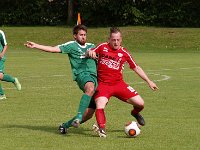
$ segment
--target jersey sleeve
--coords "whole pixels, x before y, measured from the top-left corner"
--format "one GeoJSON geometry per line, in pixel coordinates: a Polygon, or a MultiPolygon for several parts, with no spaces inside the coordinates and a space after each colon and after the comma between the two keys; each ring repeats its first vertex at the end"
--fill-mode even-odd
{"type": "Polygon", "coordinates": [[[66,54],[70,53],[71,49],[71,42],[69,42],[59,45],[58,46],[61,51],[61,53],[68,53],[66,54]]]}
{"type": "Polygon", "coordinates": [[[130,69],[133,69],[137,67],[137,65],[130,53],[126,50],[124,50],[126,54],[127,63],[129,64],[130,69]]]}

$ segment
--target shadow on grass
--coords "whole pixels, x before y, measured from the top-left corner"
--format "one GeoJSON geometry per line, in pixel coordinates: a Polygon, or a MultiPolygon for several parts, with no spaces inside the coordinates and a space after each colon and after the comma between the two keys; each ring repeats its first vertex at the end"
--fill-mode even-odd
{"type": "MultiPolygon", "coordinates": [[[[64,136],[68,137],[76,135],[83,135],[87,137],[94,137],[99,138],[99,136],[90,129],[81,127],[79,128],[72,128],[74,127],[69,128],[68,133],[69,134],[60,134],[58,130],[58,127],[52,126],[44,126],[28,125],[18,125],[14,124],[12,125],[8,124],[10,125],[5,125],[1,126],[1,128],[8,129],[26,129],[34,131],[38,131],[45,132],[57,135],[64,136]]],[[[126,138],[125,132],[123,136],[123,130],[108,130],[107,132],[108,134],[113,132],[114,133],[120,133],[120,136],[117,136],[117,138],[126,138]]]]}
{"type": "MultiPolygon", "coordinates": [[[[48,126],[43,126],[27,125],[3,125],[5,126],[1,126],[1,128],[14,129],[18,128],[19,129],[26,129],[36,131],[46,132],[58,135],[65,136],[64,134],[60,134],[58,130],[58,127],[48,126]]],[[[70,129],[69,127],[69,134],[66,135],[68,136],[76,134],[80,134],[79,135],[81,134],[85,136],[93,137],[94,135],[92,134],[92,130],[86,129],[79,127],[81,128],[75,128],[71,127],[70,129]]]]}

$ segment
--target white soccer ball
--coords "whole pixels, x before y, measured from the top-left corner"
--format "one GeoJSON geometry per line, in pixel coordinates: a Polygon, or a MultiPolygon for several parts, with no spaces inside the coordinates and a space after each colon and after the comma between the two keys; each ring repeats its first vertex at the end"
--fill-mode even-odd
{"type": "Polygon", "coordinates": [[[134,121],[130,122],[129,121],[126,125],[125,123],[125,132],[128,137],[135,137],[139,135],[141,131],[139,127],[138,128],[138,123],[134,121]]]}

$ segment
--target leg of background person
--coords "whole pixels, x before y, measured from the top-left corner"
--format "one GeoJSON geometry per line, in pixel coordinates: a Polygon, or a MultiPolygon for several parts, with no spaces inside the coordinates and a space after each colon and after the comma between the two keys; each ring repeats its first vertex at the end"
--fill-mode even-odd
{"type": "Polygon", "coordinates": [[[15,78],[7,74],[3,74],[3,76],[1,76],[1,79],[2,81],[11,82],[14,84],[17,90],[21,90],[21,85],[17,78],[15,78]]]}
{"type": "MultiPolygon", "coordinates": [[[[3,96],[4,94],[4,93],[1,83],[0,84],[0,95],[3,96]]],[[[0,73],[0,79],[1,81],[3,77],[3,73],[0,73]]]]}
{"type": "Polygon", "coordinates": [[[1,83],[0,86],[0,99],[6,99],[3,89],[1,83]]]}
{"type": "Polygon", "coordinates": [[[4,74],[3,77],[2,81],[10,82],[14,83],[15,82],[15,78],[14,78],[11,76],[7,74],[4,74]]]}

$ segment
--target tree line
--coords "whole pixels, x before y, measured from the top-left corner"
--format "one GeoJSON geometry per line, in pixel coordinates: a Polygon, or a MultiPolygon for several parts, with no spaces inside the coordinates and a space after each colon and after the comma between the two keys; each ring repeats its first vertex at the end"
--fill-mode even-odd
{"type": "Polygon", "coordinates": [[[1,8],[0,11],[0,25],[17,25],[21,26],[28,25],[72,25],[76,24],[77,18],[77,13],[80,12],[82,21],[84,25],[91,26],[117,26],[138,25],[155,26],[178,27],[200,27],[200,16],[199,18],[200,10],[200,0],[33,0],[1,0],[0,3],[1,8]]]}

